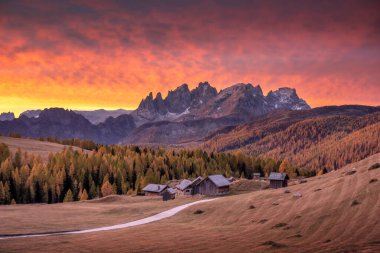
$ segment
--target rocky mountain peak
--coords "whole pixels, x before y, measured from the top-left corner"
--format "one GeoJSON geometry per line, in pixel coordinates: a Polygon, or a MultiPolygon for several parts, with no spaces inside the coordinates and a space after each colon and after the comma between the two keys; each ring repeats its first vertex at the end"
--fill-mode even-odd
{"type": "Polygon", "coordinates": [[[167,120],[182,120],[209,117],[217,118],[226,116],[237,115],[248,120],[257,116],[262,115],[272,110],[279,109],[301,110],[310,108],[305,101],[299,98],[295,89],[283,87],[275,91],[271,91],[265,97],[259,84],[255,86],[250,83],[238,83],[224,89],[219,92],[207,82],[200,82],[197,87],[190,91],[188,85],[184,84],[169,92],[167,97],[164,100],[159,92],[154,100],[153,93],[149,94],[146,99],[142,101],[138,109],[131,115],[137,115],[137,125],[142,124],[148,121],[167,120]]]}
{"type": "Polygon", "coordinates": [[[208,82],[202,82],[200,83],[199,83],[198,87],[191,91],[192,99],[192,104],[193,106],[200,105],[206,103],[212,98],[216,96],[217,96],[218,92],[217,92],[216,88],[212,87],[208,82]]]}
{"type": "Polygon", "coordinates": [[[156,96],[156,100],[158,101],[162,101],[163,100],[162,97],[161,93],[159,91],[156,96]]]}
{"type": "Polygon", "coordinates": [[[270,91],[267,96],[266,99],[267,103],[276,109],[283,109],[300,110],[304,110],[311,109],[311,108],[303,99],[299,98],[295,89],[293,88],[286,87],[282,87],[275,91],[270,91]]]}
{"type": "Polygon", "coordinates": [[[173,91],[169,91],[168,95],[165,100],[166,105],[169,112],[174,113],[179,113],[183,112],[190,106],[191,102],[191,94],[187,84],[183,84],[177,88],[173,91]]]}

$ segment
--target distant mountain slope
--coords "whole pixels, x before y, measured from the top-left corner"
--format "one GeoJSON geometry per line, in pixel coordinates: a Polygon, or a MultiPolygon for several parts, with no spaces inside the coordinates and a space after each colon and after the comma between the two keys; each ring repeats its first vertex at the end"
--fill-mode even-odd
{"type": "Polygon", "coordinates": [[[3,112],[5,113],[1,113],[0,116],[0,121],[9,121],[14,119],[15,117],[13,112],[3,112]]]}
{"type": "Polygon", "coordinates": [[[87,119],[93,124],[97,124],[105,122],[108,118],[116,118],[122,115],[130,114],[131,112],[131,110],[118,109],[116,110],[110,110],[98,109],[100,110],[88,111],[83,111],[77,110],[73,111],[83,116],[87,119]]]}
{"type": "Polygon", "coordinates": [[[220,129],[240,121],[225,117],[223,118],[206,118],[194,120],[182,121],[163,121],[148,123],[144,124],[130,132],[126,138],[121,141],[122,144],[159,144],[163,145],[187,143],[196,141],[200,141],[207,136],[220,129]]]}
{"type": "Polygon", "coordinates": [[[43,109],[38,116],[34,118],[29,118],[25,116],[9,121],[0,122],[0,133],[4,135],[8,135],[11,133],[18,133],[26,137],[32,137],[36,138],[41,137],[55,137],[61,139],[75,138],[92,140],[99,143],[115,143],[130,132],[135,126],[133,119],[130,115],[122,115],[116,118],[108,118],[105,122],[98,125],[93,125],[84,117],[72,111],[66,110],[59,108],[43,109]]]}
{"type": "MultiPolygon", "coordinates": [[[[43,141],[21,138],[15,138],[0,136],[0,143],[5,143],[13,154],[19,149],[23,152],[27,152],[28,154],[32,154],[36,156],[40,156],[46,162],[50,153],[54,153],[61,152],[65,148],[71,147],[71,146],[62,145],[60,144],[43,141]]],[[[76,147],[72,147],[74,150],[81,150],[81,148],[76,147]]],[[[90,155],[91,151],[84,150],[90,155]]]]}
{"type": "Polygon", "coordinates": [[[207,149],[220,151],[239,150],[251,154],[282,159],[287,158],[294,164],[302,168],[317,170],[325,168],[330,170],[339,168],[351,162],[357,161],[377,152],[380,152],[380,109],[375,107],[357,106],[342,106],[338,107],[323,107],[301,112],[279,111],[269,114],[257,121],[221,131],[210,136],[201,146],[207,149]]]}
{"type": "MultiPolygon", "coordinates": [[[[93,124],[98,124],[104,122],[107,118],[111,117],[115,118],[121,115],[128,114],[132,111],[122,109],[114,110],[108,110],[100,109],[98,110],[90,111],[86,111],[74,110],[74,112],[83,116],[93,124]]],[[[19,116],[25,116],[29,118],[34,118],[38,117],[42,110],[29,110],[24,112],[19,116]]]]}

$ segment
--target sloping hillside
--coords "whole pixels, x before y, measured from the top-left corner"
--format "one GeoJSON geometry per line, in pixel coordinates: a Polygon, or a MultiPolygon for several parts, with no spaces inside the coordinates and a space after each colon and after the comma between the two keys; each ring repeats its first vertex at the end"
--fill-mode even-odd
{"type": "MultiPolygon", "coordinates": [[[[27,152],[28,154],[32,154],[37,156],[41,156],[42,160],[47,160],[48,158],[49,153],[54,153],[61,152],[65,147],[67,148],[68,146],[63,145],[55,143],[41,141],[30,139],[19,138],[15,138],[0,136],[0,143],[3,143],[7,145],[12,153],[15,153],[20,148],[22,152],[27,152]]],[[[75,150],[81,150],[80,148],[74,147],[72,148],[75,150]]],[[[85,151],[88,152],[92,152],[90,151],[85,151]]]]}
{"type": "Polygon", "coordinates": [[[380,162],[380,153],[366,159],[325,175],[308,179],[306,183],[293,185],[286,189],[291,193],[286,193],[284,189],[258,191],[251,193],[220,198],[214,201],[198,205],[185,210],[173,217],[149,224],[133,228],[88,234],[59,236],[52,236],[48,238],[27,238],[3,240],[0,245],[0,251],[15,252],[29,252],[54,251],[58,245],[61,252],[88,252],[94,250],[101,252],[113,252],[117,251],[132,252],[264,252],[272,251],[279,252],[378,252],[380,248],[380,224],[379,220],[380,206],[380,168],[368,170],[373,164],[380,162]],[[195,210],[203,210],[202,214],[196,214],[195,210]]]}
{"type": "Polygon", "coordinates": [[[269,115],[255,122],[228,129],[209,137],[202,147],[211,150],[223,151],[238,150],[254,155],[271,157],[279,159],[287,158],[292,163],[302,168],[317,170],[325,168],[331,170],[339,168],[347,164],[367,157],[380,151],[380,113],[378,108],[361,106],[342,106],[340,107],[323,107],[307,111],[295,112],[277,112],[269,115]]]}

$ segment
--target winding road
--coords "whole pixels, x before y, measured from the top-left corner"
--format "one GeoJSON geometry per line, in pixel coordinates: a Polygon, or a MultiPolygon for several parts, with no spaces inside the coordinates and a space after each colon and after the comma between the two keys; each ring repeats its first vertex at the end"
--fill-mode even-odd
{"type": "Polygon", "coordinates": [[[91,229],[79,230],[67,231],[63,231],[44,233],[19,234],[17,235],[0,235],[0,240],[19,238],[41,237],[46,236],[61,235],[78,234],[91,233],[96,232],[113,230],[120,229],[137,226],[149,223],[167,218],[173,216],[179,212],[191,206],[201,203],[210,202],[216,199],[205,199],[207,200],[202,200],[178,206],[174,208],[168,210],[149,217],[130,222],[111,226],[100,227],[91,229]]]}

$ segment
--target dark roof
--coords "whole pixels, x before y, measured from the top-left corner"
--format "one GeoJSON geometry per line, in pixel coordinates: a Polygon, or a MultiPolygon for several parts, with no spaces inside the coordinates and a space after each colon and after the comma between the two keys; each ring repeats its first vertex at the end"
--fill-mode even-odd
{"type": "Polygon", "coordinates": [[[149,184],[142,189],[144,191],[150,192],[154,192],[159,193],[166,189],[169,186],[165,185],[153,184],[149,184]]]}
{"type": "Polygon", "coordinates": [[[208,177],[215,185],[219,187],[228,186],[230,185],[230,182],[222,175],[212,175],[208,176],[208,177]]]}
{"type": "Polygon", "coordinates": [[[286,179],[288,179],[288,177],[286,173],[272,172],[271,171],[269,178],[271,180],[278,180],[282,181],[286,179]]]}
{"type": "Polygon", "coordinates": [[[200,176],[197,177],[197,178],[192,181],[191,185],[196,185],[204,179],[200,176]]]}
{"type": "Polygon", "coordinates": [[[167,191],[171,194],[175,194],[176,192],[173,188],[169,187],[168,189],[167,187],[167,191]]]}
{"type": "Polygon", "coordinates": [[[183,191],[184,190],[193,183],[192,182],[192,181],[186,179],[182,180],[179,184],[177,184],[176,188],[177,188],[183,191]]]}

